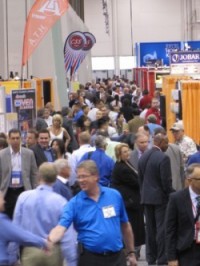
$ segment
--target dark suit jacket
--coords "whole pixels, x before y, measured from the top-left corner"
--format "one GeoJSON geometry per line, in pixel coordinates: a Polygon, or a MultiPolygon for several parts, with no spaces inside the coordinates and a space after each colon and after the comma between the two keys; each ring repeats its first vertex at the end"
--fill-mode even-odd
{"type": "Polygon", "coordinates": [[[128,209],[136,209],[140,207],[140,189],[139,185],[137,172],[136,172],[129,167],[125,162],[121,161],[120,162],[116,162],[112,173],[112,184],[111,186],[117,189],[121,194],[124,200],[125,205],[127,210],[128,209]]]}
{"type": "Polygon", "coordinates": [[[189,188],[171,194],[168,205],[166,215],[166,249],[167,253],[168,261],[175,260],[177,259],[178,251],[183,251],[190,247],[194,239],[194,218],[192,208],[192,204],[189,192],[189,188]]]}
{"type": "Polygon", "coordinates": [[[70,188],[71,187],[69,187],[60,180],[58,179],[56,179],[56,181],[53,186],[54,193],[55,192],[59,194],[65,198],[69,201],[72,197],[72,192],[70,188]]]}
{"type": "MultiPolygon", "coordinates": [[[[47,162],[47,159],[45,155],[44,151],[39,144],[34,145],[36,146],[31,147],[32,150],[35,156],[36,161],[38,168],[42,163],[47,162]]],[[[52,148],[51,150],[53,161],[56,160],[56,155],[53,150],[52,148]]]]}
{"type": "Polygon", "coordinates": [[[141,192],[141,204],[151,204],[156,205],[163,204],[168,202],[169,194],[173,191],[172,186],[171,169],[170,164],[170,160],[168,156],[157,148],[153,146],[153,148],[143,154],[139,160],[138,168],[139,174],[139,180],[141,192]]]}

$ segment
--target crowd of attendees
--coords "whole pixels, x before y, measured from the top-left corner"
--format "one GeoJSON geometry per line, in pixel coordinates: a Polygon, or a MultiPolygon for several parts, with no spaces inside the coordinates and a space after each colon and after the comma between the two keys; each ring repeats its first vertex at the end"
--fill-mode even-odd
{"type": "MultiPolygon", "coordinates": [[[[187,169],[191,165],[200,163],[200,155],[197,144],[184,133],[184,126],[182,121],[175,122],[168,133],[165,129],[165,118],[160,115],[160,91],[155,91],[155,95],[150,95],[146,89],[138,88],[135,84],[121,79],[108,79],[101,82],[88,82],[85,86],[81,85],[78,91],[69,93],[69,106],[56,111],[52,103],[48,103],[41,109],[37,111],[37,118],[35,128],[28,130],[25,140],[21,143],[21,132],[17,129],[10,130],[8,136],[4,133],[0,133],[0,189],[5,200],[5,212],[16,224],[33,233],[46,238],[52,229],[58,222],[64,205],[78,194],[84,187],[79,185],[79,180],[76,169],[84,161],[91,160],[95,162],[98,170],[98,182],[100,186],[113,188],[120,191],[134,236],[135,247],[133,252],[138,260],[140,259],[140,250],[142,245],[146,244],[146,258],[149,265],[166,265],[177,266],[180,253],[171,258],[165,248],[165,235],[164,231],[166,215],[169,197],[172,192],[183,190],[186,185],[187,169]],[[56,177],[55,181],[50,175],[48,167],[43,166],[47,162],[56,165],[56,177]],[[40,180],[37,192],[22,195],[24,191],[34,189],[38,183],[38,168],[40,180]],[[54,198],[45,185],[52,183],[52,190],[61,195],[54,198]],[[172,134],[174,138],[174,143],[168,143],[167,134],[172,134]],[[40,218],[40,206],[42,201],[44,201],[43,209],[47,207],[40,218]],[[27,221],[35,207],[35,219],[27,221]],[[31,197],[32,199],[27,206],[22,213],[23,206],[31,197]],[[37,229],[32,228],[37,223],[37,219],[41,223],[37,229]],[[45,180],[45,175],[50,177],[51,181],[45,180]],[[43,191],[44,195],[36,195],[43,191]],[[145,226],[144,217],[146,217],[146,231],[145,226]],[[49,203],[45,202],[49,196],[49,203]]],[[[62,260],[52,264],[53,258],[62,256],[69,263],[66,265],[76,265],[75,247],[76,229],[70,227],[70,231],[61,244],[63,251],[62,255],[56,249],[47,265],[62,265],[62,260]],[[71,255],[66,249],[70,242],[71,236],[71,255]]],[[[30,244],[37,247],[29,249],[24,248],[22,256],[23,265],[42,265],[30,262],[42,254],[37,252],[38,246],[48,248],[51,241],[35,243],[37,239],[30,244]]],[[[12,265],[3,257],[0,250],[0,265],[12,265]]],[[[27,242],[15,236],[14,240],[26,246],[27,242]]],[[[12,253],[16,255],[16,247],[11,247],[12,253]]],[[[197,264],[186,264],[194,266],[200,265],[199,260],[197,264]]],[[[131,265],[136,265],[131,259],[131,265]]],[[[54,171],[53,167],[50,172],[54,171]]]]}

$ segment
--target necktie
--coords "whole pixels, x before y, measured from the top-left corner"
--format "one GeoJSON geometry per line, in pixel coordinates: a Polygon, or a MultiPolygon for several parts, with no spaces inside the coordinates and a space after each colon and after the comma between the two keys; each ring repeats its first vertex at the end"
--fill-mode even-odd
{"type": "Polygon", "coordinates": [[[200,196],[197,196],[196,199],[197,202],[196,207],[196,214],[197,212],[196,217],[196,222],[199,218],[200,214],[200,196]]]}

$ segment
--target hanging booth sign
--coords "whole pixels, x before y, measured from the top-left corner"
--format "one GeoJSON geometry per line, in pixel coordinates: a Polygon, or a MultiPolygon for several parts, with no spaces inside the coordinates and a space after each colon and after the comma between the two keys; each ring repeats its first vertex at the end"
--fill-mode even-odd
{"type": "Polygon", "coordinates": [[[22,141],[25,139],[27,132],[29,129],[34,127],[35,126],[36,114],[36,104],[35,89],[21,89],[17,90],[12,90],[12,111],[13,113],[17,113],[18,121],[18,126],[19,130],[22,132],[22,141]]]}
{"type": "Polygon", "coordinates": [[[170,53],[173,51],[181,50],[181,42],[177,42],[162,42],[142,43],[137,43],[136,46],[137,66],[147,66],[149,61],[159,61],[157,62],[161,61],[163,66],[164,65],[169,66],[170,63],[169,60],[170,53]]]}
{"type": "Polygon", "coordinates": [[[177,52],[171,52],[170,56],[171,74],[200,74],[200,51],[181,51],[177,52]]]}
{"type": "Polygon", "coordinates": [[[76,72],[81,64],[85,58],[90,49],[91,49],[96,42],[94,35],[88,32],[84,32],[76,31],[70,34],[67,38],[65,42],[64,49],[64,57],[65,69],[66,73],[70,70],[71,77],[75,72],[76,72]]]}

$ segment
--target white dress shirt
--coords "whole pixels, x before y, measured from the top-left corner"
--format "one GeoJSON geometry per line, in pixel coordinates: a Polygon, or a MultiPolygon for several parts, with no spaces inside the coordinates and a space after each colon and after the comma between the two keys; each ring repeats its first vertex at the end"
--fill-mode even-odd
{"type": "Polygon", "coordinates": [[[80,146],[80,148],[74,151],[73,152],[71,156],[72,157],[68,159],[71,169],[71,174],[69,180],[69,184],[72,185],[73,185],[76,180],[76,168],[81,158],[82,158],[84,154],[88,152],[93,151],[96,149],[89,144],[84,144],[80,146]]]}

